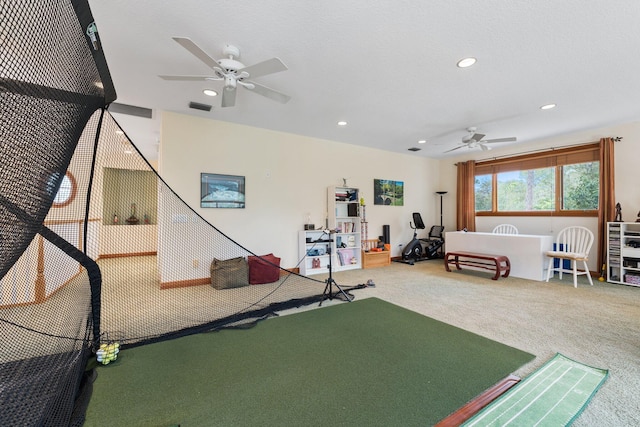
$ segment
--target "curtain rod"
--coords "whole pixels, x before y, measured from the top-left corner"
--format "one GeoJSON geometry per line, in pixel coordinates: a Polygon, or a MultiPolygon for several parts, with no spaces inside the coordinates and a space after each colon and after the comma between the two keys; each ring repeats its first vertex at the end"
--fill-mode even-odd
{"type": "MultiPolygon", "coordinates": [[[[479,160],[476,160],[476,163],[480,162],[489,161],[505,158],[513,157],[521,155],[535,153],[545,151],[553,151],[557,149],[562,149],[591,144],[596,142],[590,143],[580,143],[558,147],[553,147],[540,149],[517,153],[510,154],[501,156],[497,156],[479,160]]],[[[612,141],[617,142],[622,141],[623,137],[618,136],[612,137],[612,141]]],[[[454,167],[458,165],[458,163],[454,163],[454,167]]]]}

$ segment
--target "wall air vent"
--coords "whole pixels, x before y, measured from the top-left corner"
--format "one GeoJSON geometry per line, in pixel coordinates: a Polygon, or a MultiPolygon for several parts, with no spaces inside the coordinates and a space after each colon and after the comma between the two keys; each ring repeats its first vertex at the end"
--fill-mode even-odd
{"type": "Polygon", "coordinates": [[[407,150],[410,151],[416,152],[421,150],[421,148],[413,147],[412,147],[407,150]]]}
{"type": "Polygon", "coordinates": [[[205,111],[209,112],[211,110],[212,106],[210,105],[194,102],[190,102],[189,104],[189,108],[195,109],[198,110],[205,111]]]}

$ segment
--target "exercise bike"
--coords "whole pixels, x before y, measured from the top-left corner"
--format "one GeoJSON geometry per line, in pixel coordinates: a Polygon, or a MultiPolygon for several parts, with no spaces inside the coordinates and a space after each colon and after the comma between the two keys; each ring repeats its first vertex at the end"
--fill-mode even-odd
{"type": "Polygon", "coordinates": [[[417,229],[426,229],[419,212],[413,212],[413,222],[410,222],[410,226],[414,231],[413,238],[405,247],[402,252],[402,261],[412,265],[417,261],[429,259],[443,258],[442,249],[444,245],[444,240],[443,236],[444,226],[440,226],[436,225],[432,226],[426,239],[419,239],[417,236],[417,229]]]}

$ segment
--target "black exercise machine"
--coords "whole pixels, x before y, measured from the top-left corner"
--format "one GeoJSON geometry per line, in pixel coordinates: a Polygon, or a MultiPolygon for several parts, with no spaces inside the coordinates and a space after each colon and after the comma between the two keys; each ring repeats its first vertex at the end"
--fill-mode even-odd
{"type": "Polygon", "coordinates": [[[419,212],[413,212],[413,222],[410,222],[410,226],[414,231],[413,238],[405,247],[402,252],[402,261],[412,265],[418,261],[439,258],[443,258],[444,237],[443,236],[444,226],[440,226],[436,225],[432,226],[426,239],[419,239],[417,236],[417,229],[426,229],[419,212]]]}

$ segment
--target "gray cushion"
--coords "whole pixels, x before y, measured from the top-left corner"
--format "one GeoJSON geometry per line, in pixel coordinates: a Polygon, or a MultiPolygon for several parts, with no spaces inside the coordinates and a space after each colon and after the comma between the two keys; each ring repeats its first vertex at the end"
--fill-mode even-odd
{"type": "Polygon", "coordinates": [[[237,257],[226,260],[222,260],[214,259],[211,265],[211,285],[216,289],[224,289],[240,287],[249,285],[248,276],[248,267],[247,260],[243,257],[237,257]]]}

